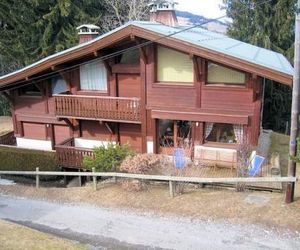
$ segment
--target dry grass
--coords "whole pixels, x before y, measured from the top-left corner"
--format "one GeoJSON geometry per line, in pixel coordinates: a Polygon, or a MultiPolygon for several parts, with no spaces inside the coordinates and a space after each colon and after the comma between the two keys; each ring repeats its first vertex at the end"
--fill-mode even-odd
{"type": "Polygon", "coordinates": [[[4,134],[8,132],[13,131],[13,129],[12,118],[8,116],[0,116],[0,135],[4,134]]]}
{"type": "Polygon", "coordinates": [[[68,240],[61,239],[57,237],[47,234],[22,226],[3,221],[0,220],[0,242],[2,250],[12,250],[10,249],[19,250],[17,249],[24,250],[41,250],[56,249],[77,250],[83,250],[88,248],[86,247],[68,240]]]}
{"type": "Polygon", "coordinates": [[[259,224],[281,228],[289,228],[293,230],[300,230],[300,199],[289,205],[284,204],[284,195],[280,193],[254,192],[237,192],[233,190],[227,190],[215,188],[200,188],[190,187],[186,188],[183,195],[178,195],[173,199],[169,197],[169,191],[167,185],[155,185],[147,186],[146,190],[138,192],[130,192],[123,190],[120,184],[107,183],[98,184],[98,191],[93,191],[92,186],[88,186],[79,188],[70,188],[64,189],[60,188],[41,188],[38,190],[33,187],[25,187],[21,185],[9,186],[1,186],[2,193],[13,194],[32,198],[52,200],[60,202],[81,202],[94,204],[105,207],[111,207],[131,209],[137,210],[143,212],[152,212],[160,214],[167,214],[183,216],[188,216],[201,219],[215,219],[228,220],[234,223],[250,223],[259,224]],[[266,202],[261,204],[250,204],[245,200],[249,195],[258,197],[266,200],[266,202]]]}
{"type": "MultiPolygon", "coordinates": [[[[283,176],[287,176],[289,155],[289,135],[280,134],[280,133],[273,132],[271,135],[270,155],[272,153],[279,153],[280,157],[280,161],[282,174],[283,176]]],[[[298,181],[296,184],[295,191],[295,195],[296,197],[300,197],[300,184],[298,181]]],[[[300,174],[300,168],[298,163],[297,168],[297,175],[299,178],[300,174]]]]}

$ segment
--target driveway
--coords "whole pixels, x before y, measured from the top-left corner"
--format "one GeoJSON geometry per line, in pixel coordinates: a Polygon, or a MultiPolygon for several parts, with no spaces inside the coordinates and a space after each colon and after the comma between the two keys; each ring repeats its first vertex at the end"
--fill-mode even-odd
{"type": "Polygon", "coordinates": [[[253,225],[239,225],[218,221],[210,221],[194,220],[190,218],[183,218],[167,216],[161,216],[153,214],[143,214],[132,211],[98,207],[84,204],[63,204],[4,195],[0,195],[0,219],[4,219],[9,220],[64,237],[79,241],[83,243],[88,243],[95,249],[213,249],[300,249],[300,240],[299,235],[292,235],[287,232],[281,234],[273,230],[253,225]]]}

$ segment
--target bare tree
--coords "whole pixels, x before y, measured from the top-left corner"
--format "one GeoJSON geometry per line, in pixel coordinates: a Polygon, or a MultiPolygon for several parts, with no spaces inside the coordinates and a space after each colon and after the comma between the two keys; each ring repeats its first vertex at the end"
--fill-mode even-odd
{"type": "Polygon", "coordinates": [[[100,22],[101,27],[106,31],[108,31],[120,26],[129,21],[138,20],[147,20],[149,13],[148,8],[148,4],[149,0],[104,0],[105,5],[107,13],[104,16],[100,22]]]}
{"type": "Polygon", "coordinates": [[[130,21],[133,20],[144,20],[148,19],[149,15],[149,8],[147,7],[149,2],[148,0],[129,0],[128,3],[129,10],[128,17],[130,21]]]}

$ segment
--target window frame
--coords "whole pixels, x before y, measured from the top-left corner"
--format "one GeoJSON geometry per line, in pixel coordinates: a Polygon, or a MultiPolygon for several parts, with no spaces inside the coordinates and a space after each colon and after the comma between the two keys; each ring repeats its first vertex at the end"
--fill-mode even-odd
{"type": "Polygon", "coordinates": [[[238,69],[234,68],[230,66],[219,63],[209,60],[208,59],[205,63],[205,87],[209,87],[210,88],[214,87],[221,88],[231,88],[242,89],[246,89],[248,86],[249,79],[249,75],[248,73],[238,69]],[[208,79],[208,67],[209,63],[212,63],[225,68],[242,73],[245,75],[245,80],[243,84],[239,83],[228,83],[222,82],[224,83],[218,82],[209,82],[208,79]]]}

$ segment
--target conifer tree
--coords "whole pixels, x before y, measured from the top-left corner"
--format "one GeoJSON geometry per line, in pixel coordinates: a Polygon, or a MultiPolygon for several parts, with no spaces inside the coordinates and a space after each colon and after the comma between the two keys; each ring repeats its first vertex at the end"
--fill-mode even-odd
{"type": "MultiPolygon", "coordinates": [[[[223,0],[224,8],[226,8],[227,14],[232,20],[228,30],[228,35],[239,40],[272,50],[284,54],[293,64],[294,42],[294,29],[296,0],[274,0],[270,1],[260,0],[223,0]]],[[[272,129],[277,131],[284,132],[287,124],[290,120],[291,100],[291,88],[282,85],[269,80],[266,83],[265,94],[264,115],[263,124],[264,128],[272,129]]]]}
{"type": "MultiPolygon", "coordinates": [[[[130,20],[144,18],[147,14],[146,10],[148,0],[102,0],[100,1],[90,0],[0,0],[0,76],[25,66],[31,63],[47,56],[66,49],[78,44],[78,37],[76,27],[80,25],[89,23],[99,25],[102,33],[106,32],[130,20]],[[116,20],[117,13],[119,16],[116,20]]],[[[7,107],[7,103],[4,98],[0,96],[0,116],[1,114],[1,108],[7,107]]]]}

